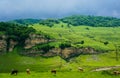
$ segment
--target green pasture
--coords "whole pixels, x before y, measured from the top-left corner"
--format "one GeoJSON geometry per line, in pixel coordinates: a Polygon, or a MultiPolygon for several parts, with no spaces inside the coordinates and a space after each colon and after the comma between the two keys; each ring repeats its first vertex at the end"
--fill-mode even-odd
{"type": "MultiPolygon", "coordinates": [[[[104,53],[97,55],[81,55],[77,57],[73,58],[68,62],[66,62],[63,58],[62,60],[59,56],[47,58],[41,57],[33,57],[21,56],[15,53],[9,53],[5,55],[1,55],[0,58],[0,77],[3,78],[13,78],[11,77],[20,78],[37,78],[41,77],[42,78],[55,78],[53,77],[60,78],[67,78],[71,77],[80,78],[85,78],[83,77],[90,78],[94,77],[101,78],[116,78],[120,77],[120,75],[114,76],[116,75],[110,74],[102,74],[102,72],[92,72],[92,70],[93,70],[100,67],[115,66],[116,66],[120,65],[120,57],[119,60],[116,60],[116,56],[114,52],[109,52],[111,53],[104,53]],[[18,69],[19,71],[18,75],[16,76],[11,76],[10,73],[12,69],[18,69]],[[28,67],[31,71],[31,74],[29,75],[27,75],[25,71],[28,67]],[[57,70],[57,74],[55,75],[50,72],[52,69],[56,69],[57,70]],[[78,67],[82,67],[84,70],[84,72],[82,72],[78,71],[78,67]]],[[[120,69],[116,69],[116,70],[120,70],[120,69]]]]}
{"type": "Polygon", "coordinates": [[[15,76],[13,74],[13,76],[8,73],[0,73],[0,77],[3,78],[119,78],[120,76],[120,75],[114,75],[102,74],[102,72],[57,72],[57,74],[56,75],[52,74],[49,72],[32,72],[30,73],[32,74],[28,75],[24,72],[20,73],[19,72],[17,76],[15,76]]]}

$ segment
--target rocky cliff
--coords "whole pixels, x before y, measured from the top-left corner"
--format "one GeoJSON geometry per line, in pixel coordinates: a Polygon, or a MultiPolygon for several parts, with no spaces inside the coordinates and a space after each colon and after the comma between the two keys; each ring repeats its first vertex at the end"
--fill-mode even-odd
{"type": "MultiPolygon", "coordinates": [[[[21,53],[22,55],[35,56],[40,56],[49,57],[58,55],[65,59],[67,59],[77,56],[81,54],[92,54],[97,52],[97,51],[90,47],[84,48],[67,47],[63,49],[59,48],[56,48],[54,47],[50,49],[46,52],[45,51],[47,50],[38,49],[40,50],[30,49],[31,48],[36,45],[39,44],[44,43],[48,43],[48,40],[43,36],[45,35],[42,35],[30,34],[29,38],[28,38],[25,40],[25,44],[24,49],[26,49],[22,52],[21,53]]],[[[5,36],[1,36],[0,41],[0,54],[5,53],[7,50],[8,42],[6,42],[6,38],[5,36]]],[[[9,46],[8,50],[9,52],[13,51],[13,50],[15,46],[16,45],[21,42],[17,42],[13,40],[9,40],[9,46]]]]}
{"type": "MultiPolygon", "coordinates": [[[[7,38],[7,36],[3,35],[1,35],[0,38],[0,54],[6,53],[8,51],[9,52],[13,51],[14,47],[19,43],[21,42],[17,42],[14,40],[10,39],[8,43],[7,38]]],[[[31,34],[30,33],[29,39],[28,37],[25,41],[25,45],[24,48],[27,49],[32,48],[30,47],[37,45],[35,44],[45,43],[49,40],[45,39],[45,37],[41,35],[31,34]]]]}
{"type": "Polygon", "coordinates": [[[3,35],[1,35],[0,38],[0,54],[2,54],[6,52],[6,46],[7,46],[5,38],[7,38],[3,35]]]}
{"type": "Polygon", "coordinates": [[[45,43],[48,41],[44,36],[44,35],[31,34],[28,36],[30,37],[25,40],[25,44],[24,48],[27,49],[28,49],[36,45],[36,44],[45,43]]]}
{"type": "Polygon", "coordinates": [[[77,48],[73,47],[69,47],[67,48],[62,49],[58,48],[53,48],[48,51],[49,52],[45,52],[42,50],[27,50],[27,51],[23,53],[23,55],[36,56],[43,56],[45,57],[58,56],[56,55],[60,56],[65,59],[69,59],[73,57],[77,56],[81,54],[94,54],[98,52],[92,48],[89,47],[85,48],[77,48]]]}

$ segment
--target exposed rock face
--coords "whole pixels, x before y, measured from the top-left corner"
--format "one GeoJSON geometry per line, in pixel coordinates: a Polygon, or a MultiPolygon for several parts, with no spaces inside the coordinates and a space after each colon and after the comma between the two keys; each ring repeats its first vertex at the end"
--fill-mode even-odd
{"type": "Polygon", "coordinates": [[[8,41],[10,42],[9,47],[7,51],[7,45],[8,45],[6,39],[7,38],[4,34],[2,37],[1,35],[0,44],[0,54],[6,53],[8,51],[10,52],[13,51],[14,47],[14,46],[18,43],[12,40],[8,41]]]}
{"type": "Polygon", "coordinates": [[[97,52],[92,48],[78,48],[70,47],[68,48],[62,49],[58,48],[54,48],[49,50],[50,51],[43,53],[45,52],[41,50],[37,51],[35,50],[31,50],[24,52],[25,54],[23,55],[29,55],[32,56],[30,55],[35,56],[42,56],[49,57],[58,55],[65,59],[69,59],[69,58],[77,56],[81,54],[93,54],[97,52]]]}
{"type": "Polygon", "coordinates": [[[0,54],[2,54],[6,52],[6,45],[5,36],[1,36],[0,41],[0,54]]]}
{"type": "MultiPolygon", "coordinates": [[[[58,55],[65,59],[69,59],[69,58],[77,56],[81,54],[92,54],[97,52],[92,48],[89,47],[85,48],[80,48],[70,47],[62,49],[58,48],[53,48],[48,51],[49,52],[45,52],[42,50],[38,50],[30,49],[32,47],[36,45],[37,44],[46,43],[51,40],[48,40],[42,35],[31,34],[29,38],[25,40],[25,47],[23,48],[28,49],[29,49],[31,50],[24,50],[26,51],[20,54],[32,56],[42,56],[49,57],[58,55]]],[[[4,36],[3,35],[0,39],[0,54],[4,54],[2,53],[6,52],[7,48],[8,45],[6,41],[6,37],[4,36]]],[[[9,41],[9,46],[8,51],[10,52],[11,50],[12,52],[15,46],[16,45],[19,43],[12,40],[9,41]]]]}
{"type": "Polygon", "coordinates": [[[0,54],[4,53],[5,51],[6,53],[6,41],[2,40],[0,40],[0,54]]]}
{"type": "Polygon", "coordinates": [[[27,49],[32,48],[30,47],[37,45],[35,44],[46,43],[47,41],[47,39],[43,38],[45,37],[41,35],[31,34],[29,38],[27,39],[26,39],[25,43],[25,47],[23,48],[27,49]]]}
{"type": "Polygon", "coordinates": [[[46,53],[44,56],[48,56],[59,55],[63,58],[66,59],[77,56],[77,55],[84,54],[92,54],[97,52],[92,48],[78,48],[70,47],[68,48],[63,49],[63,50],[58,48],[58,49],[55,48],[46,53]]]}
{"type": "MultiPolygon", "coordinates": [[[[45,38],[43,35],[30,34],[28,39],[25,40],[25,47],[23,48],[27,49],[32,48],[30,47],[37,45],[35,44],[45,43],[49,41],[46,39],[45,38]]],[[[7,41],[6,42],[7,36],[3,35],[2,35],[0,37],[0,54],[2,54],[6,52],[7,51],[11,52],[11,50],[12,52],[15,46],[16,45],[21,42],[17,42],[11,39],[9,41],[9,45],[7,41]]]]}
{"type": "Polygon", "coordinates": [[[10,39],[9,51],[9,52],[13,51],[13,50],[15,46],[18,42],[11,40],[10,39]]]}

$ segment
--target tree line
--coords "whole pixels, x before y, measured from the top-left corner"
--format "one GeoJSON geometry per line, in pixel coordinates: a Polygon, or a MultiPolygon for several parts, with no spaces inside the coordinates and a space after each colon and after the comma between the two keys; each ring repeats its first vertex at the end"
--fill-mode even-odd
{"type": "Polygon", "coordinates": [[[104,27],[113,27],[120,26],[120,19],[112,17],[108,17],[96,16],[89,16],[79,15],[75,15],[73,16],[67,17],[60,19],[62,22],[70,24],[74,26],[86,25],[90,26],[99,27],[99,26],[104,27]]]}
{"type": "Polygon", "coordinates": [[[55,19],[48,19],[44,20],[41,20],[39,23],[39,24],[46,25],[50,27],[54,26],[54,24],[59,24],[61,22],[59,20],[55,19]]]}

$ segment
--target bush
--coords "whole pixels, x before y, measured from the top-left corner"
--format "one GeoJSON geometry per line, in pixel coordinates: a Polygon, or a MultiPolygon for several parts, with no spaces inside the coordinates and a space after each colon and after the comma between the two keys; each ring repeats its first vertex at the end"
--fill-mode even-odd
{"type": "Polygon", "coordinates": [[[63,43],[58,46],[62,49],[69,47],[71,47],[71,44],[69,43],[63,43]]]}
{"type": "Polygon", "coordinates": [[[103,45],[108,45],[110,43],[107,41],[103,43],[105,44],[103,45]]]}

